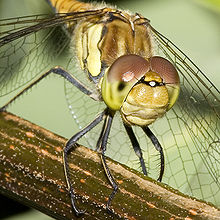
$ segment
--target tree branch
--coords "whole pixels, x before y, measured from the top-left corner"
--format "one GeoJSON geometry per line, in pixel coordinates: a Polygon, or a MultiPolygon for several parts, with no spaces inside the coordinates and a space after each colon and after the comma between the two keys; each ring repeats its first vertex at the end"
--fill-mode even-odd
{"type": "MultiPolygon", "coordinates": [[[[220,210],[212,206],[183,195],[162,184],[148,178],[140,173],[130,169],[107,158],[107,162],[112,173],[119,184],[119,191],[116,195],[112,203],[112,208],[115,214],[108,213],[105,206],[108,195],[112,192],[112,188],[106,178],[100,162],[98,153],[79,145],[71,154],[69,158],[69,162],[74,188],[78,196],[77,200],[78,206],[81,210],[86,210],[83,219],[117,219],[121,218],[132,219],[186,219],[186,217],[200,219],[219,219],[220,214],[220,210]]],[[[16,116],[6,112],[1,112],[0,118],[0,192],[5,195],[13,198],[20,202],[37,209],[57,219],[78,219],[72,212],[63,169],[62,152],[66,139],[52,133],[42,128],[16,116]]]]}

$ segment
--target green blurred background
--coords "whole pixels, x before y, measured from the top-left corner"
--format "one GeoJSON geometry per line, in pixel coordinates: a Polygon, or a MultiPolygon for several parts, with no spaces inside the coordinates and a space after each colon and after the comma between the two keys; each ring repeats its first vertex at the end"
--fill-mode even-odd
{"type": "MultiPolygon", "coordinates": [[[[127,9],[133,12],[138,12],[151,20],[151,23],[156,29],[167,37],[189,56],[218,88],[220,88],[220,1],[218,0],[145,0],[123,0],[113,1],[107,1],[116,5],[123,9],[127,9]]],[[[43,82],[26,95],[17,101],[9,110],[16,114],[58,134],[69,138],[74,132],[73,125],[70,123],[72,119],[66,104],[62,80],[51,77],[43,82]]],[[[6,18],[25,15],[31,15],[41,13],[48,13],[49,9],[44,0],[0,0],[0,18],[6,18]]],[[[50,218],[36,211],[27,211],[29,212],[11,216],[3,219],[48,219],[50,218]]],[[[0,206],[1,208],[4,200],[0,200],[0,206]]],[[[14,204],[10,209],[16,209],[14,204]]],[[[2,219],[0,213],[0,219],[2,219]]]]}

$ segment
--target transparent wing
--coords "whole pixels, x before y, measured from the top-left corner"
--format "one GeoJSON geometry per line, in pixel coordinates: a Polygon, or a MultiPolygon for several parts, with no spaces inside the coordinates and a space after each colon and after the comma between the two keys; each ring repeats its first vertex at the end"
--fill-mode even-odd
{"type": "Polygon", "coordinates": [[[170,41],[165,37],[152,28],[152,31],[158,47],[158,54],[162,54],[167,58],[173,62],[177,69],[180,76],[181,88],[180,96],[174,107],[166,114],[165,118],[159,120],[152,126],[154,131],[160,138],[166,153],[166,167],[168,172],[165,173],[164,181],[182,191],[199,198],[210,201],[219,206],[220,204],[220,115],[220,92],[214,85],[189,58],[170,41]]]}
{"type": "Polygon", "coordinates": [[[24,85],[40,74],[42,74],[54,66],[54,62],[56,58],[60,55],[63,50],[67,45],[67,35],[63,31],[61,27],[44,28],[43,26],[37,30],[35,29],[36,25],[35,22],[40,25],[41,18],[37,18],[29,20],[18,18],[19,19],[10,20],[10,29],[13,25],[13,28],[8,30],[9,26],[9,21],[7,20],[1,21],[0,27],[1,32],[0,45],[0,61],[1,65],[0,74],[0,97],[8,94],[23,86],[24,85]]]}
{"type": "Polygon", "coordinates": [[[64,27],[77,20],[82,18],[96,15],[102,13],[102,10],[96,10],[96,11],[62,14],[29,16],[0,20],[0,64],[1,62],[0,71],[0,96],[3,96],[12,92],[21,87],[38,75],[43,73],[56,65],[59,65],[59,61],[55,59],[62,53],[70,41],[70,37],[68,31],[65,31],[64,27]]]}

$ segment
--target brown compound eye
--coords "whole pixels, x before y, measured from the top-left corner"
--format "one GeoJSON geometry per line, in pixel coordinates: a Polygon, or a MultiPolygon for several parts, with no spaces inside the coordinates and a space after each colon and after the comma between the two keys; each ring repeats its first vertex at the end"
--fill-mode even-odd
{"type": "Polygon", "coordinates": [[[164,58],[162,57],[157,56],[150,58],[149,63],[150,61],[150,67],[151,71],[159,74],[168,91],[169,97],[169,101],[168,110],[173,106],[177,99],[179,94],[180,86],[180,82],[178,73],[173,64],[164,58]]]}
{"type": "Polygon", "coordinates": [[[127,55],[119,57],[111,66],[106,74],[103,79],[102,86],[102,95],[105,102],[108,106],[110,108],[114,110],[119,110],[122,104],[128,93],[134,84],[140,80],[142,76],[144,76],[145,73],[149,71],[149,66],[150,68],[149,62],[143,58],[137,55],[131,54],[132,55],[127,55]]]}
{"type": "Polygon", "coordinates": [[[149,69],[149,62],[143,58],[137,55],[132,55],[127,55],[120,57],[113,63],[108,72],[107,77],[109,83],[114,83],[115,81],[127,82],[137,81],[137,79],[140,79],[149,69]]]}
{"type": "Polygon", "coordinates": [[[150,61],[150,68],[152,72],[155,72],[159,74],[163,80],[164,83],[167,84],[179,84],[179,76],[175,68],[172,63],[165,59],[165,58],[157,56],[153,56],[155,57],[150,58],[149,63],[150,61]]]}

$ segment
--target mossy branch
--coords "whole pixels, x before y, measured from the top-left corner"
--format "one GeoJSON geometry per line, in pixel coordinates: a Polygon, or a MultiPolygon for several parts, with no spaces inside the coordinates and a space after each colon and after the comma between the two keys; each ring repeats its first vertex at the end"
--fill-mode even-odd
{"type": "MultiPolygon", "coordinates": [[[[69,162],[74,188],[77,194],[77,204],[79,208],[86,211],[82,219],[117,219],[121,218],[130,219],[185,219],[188,217],[194,219],[219,219],[220,214],[220,210],[212,206],[183,195],[178,192],[139,173],[109,159],[107,159],[108,166],[119,185],[119,191],[116,195],[112,203],[112,208],[114,211],[114,215],[106,211],[106,201],[112,189],[105,175],[101,165],[98,153],[79,145],[71,154],[69,158],[69,162]]],[[[11,197],[24,204],[37,209],[46,214],[58,219],[78,219],[72,212],[63,169],[62,150],[67,140],[25,120],[6,112],[0,112],[0,192],[6,196],[11,197]]]]}

